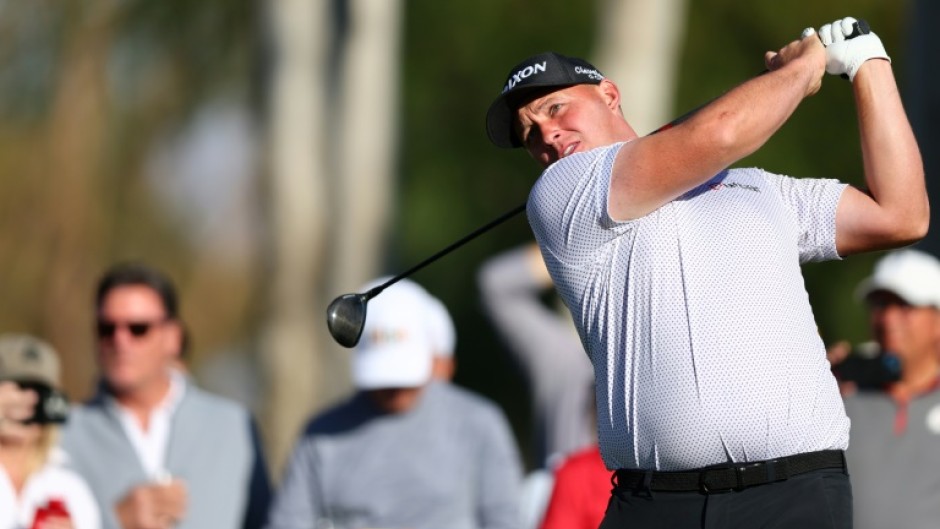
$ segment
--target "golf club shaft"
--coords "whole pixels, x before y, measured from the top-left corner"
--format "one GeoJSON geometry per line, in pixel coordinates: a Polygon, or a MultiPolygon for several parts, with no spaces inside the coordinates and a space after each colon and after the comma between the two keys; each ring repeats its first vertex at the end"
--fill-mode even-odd
{"type": "Polygon", "coordinates": [[[370,299],[377,295],[387,287],[406,277],[407,277],[456,249],[502,223],[517,215],[525,210],[526,204],[524,203],[504,213],[495,219],[484,225],[444,248],[405,271],[393,277],[384,283],[371,289],[366,293],[366,297],[370,299]]]}

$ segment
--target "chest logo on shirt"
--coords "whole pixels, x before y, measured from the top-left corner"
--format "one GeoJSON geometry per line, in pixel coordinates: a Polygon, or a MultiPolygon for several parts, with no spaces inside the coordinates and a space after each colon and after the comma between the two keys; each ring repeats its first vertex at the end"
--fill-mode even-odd
{"type": "Polygon", "coordinates": [[[716,191],[724,189],[741,189],[754,192],[760,192],[760,189],[756,186],[747,184],[743,184],[734,182],[715,182],[708,184],[708,185],[711,190],[716,191]]]}
{"type": "Polygon", "coordinates": [[[938,404],[929,411],[926,416],[926,426],[928,431],[933,434],[940,435],[940,404],[938,404]]]}

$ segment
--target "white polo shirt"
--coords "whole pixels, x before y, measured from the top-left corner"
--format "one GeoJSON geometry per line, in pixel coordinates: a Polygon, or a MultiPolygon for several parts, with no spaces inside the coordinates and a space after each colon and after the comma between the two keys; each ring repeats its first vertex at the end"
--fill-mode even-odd
{"type": "Polygon", "coordinates": [[[612,221],[607,209],[611,169],[621,143],[560,159],[545,171],[530,193],[527,214],[554,282],[572,314],[595,369],[599,440],[607,468],[682,470],[730,461],[747,462],[824,449],[846,449],[850,424],[828,364],[802,278],[800,263],[839,258],[835,248],[835,210],[845,185],[832,180],[794,179],[755,169],[732,169],[639,219],[623,222],[612,221]]]}

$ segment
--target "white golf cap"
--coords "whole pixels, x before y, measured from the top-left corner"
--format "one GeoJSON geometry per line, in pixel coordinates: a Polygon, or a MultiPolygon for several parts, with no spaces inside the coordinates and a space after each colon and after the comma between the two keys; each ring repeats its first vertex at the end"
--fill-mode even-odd
{"type": "Polygon", "coordinates": [[[931,255],[911,248],[892,252],[881,258],[875,265],[873,274],[859,284],[856,293],[859,299],[864,299],[875,291],[888,291],[898,296],[908,303],[915,306],[932,306],[940,308],[940,261],[931,255]]]}
{"type": "MultiPolygon", "coordinates": [[[[382,293],[370,300],[362,336],[354,351],[352,363],[352,381],[357,388],[365,390],[391,388],[408,388],[421,386],[430,380],[431,374],[433,349],[427,327],[427,292],[416,283],[406,280],[400,280],[385,289],[382,293]]],[[[361,291],[366,291],[386,281],[389,278],[381,278],[366,285],[361,291]]]]}
{"type": "Polygon", "coordinates": [[[428,294],[427,305],[427,324],[434,354],[439,357],[452,357],[456,346],[456,332],[454,323],[445,305],[437,298],[432,295],[428,294]]]}

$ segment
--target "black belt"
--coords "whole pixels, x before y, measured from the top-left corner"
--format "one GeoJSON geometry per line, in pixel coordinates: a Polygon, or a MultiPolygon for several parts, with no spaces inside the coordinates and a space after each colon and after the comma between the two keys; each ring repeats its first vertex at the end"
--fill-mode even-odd
{"type": "Polygon", "coordinates": [[[651,471],[620,469],[615,472],[617,489],[681,492],[699,491],[706,494],[710,493],[727,492],[784,480],[811,471],[825,469],[835,469],[846,470],[844,452],[840,450],[829,450],[800,454],[768,460],[748,463],[734,463],[711,466],[688,471],[651,471]]]}

